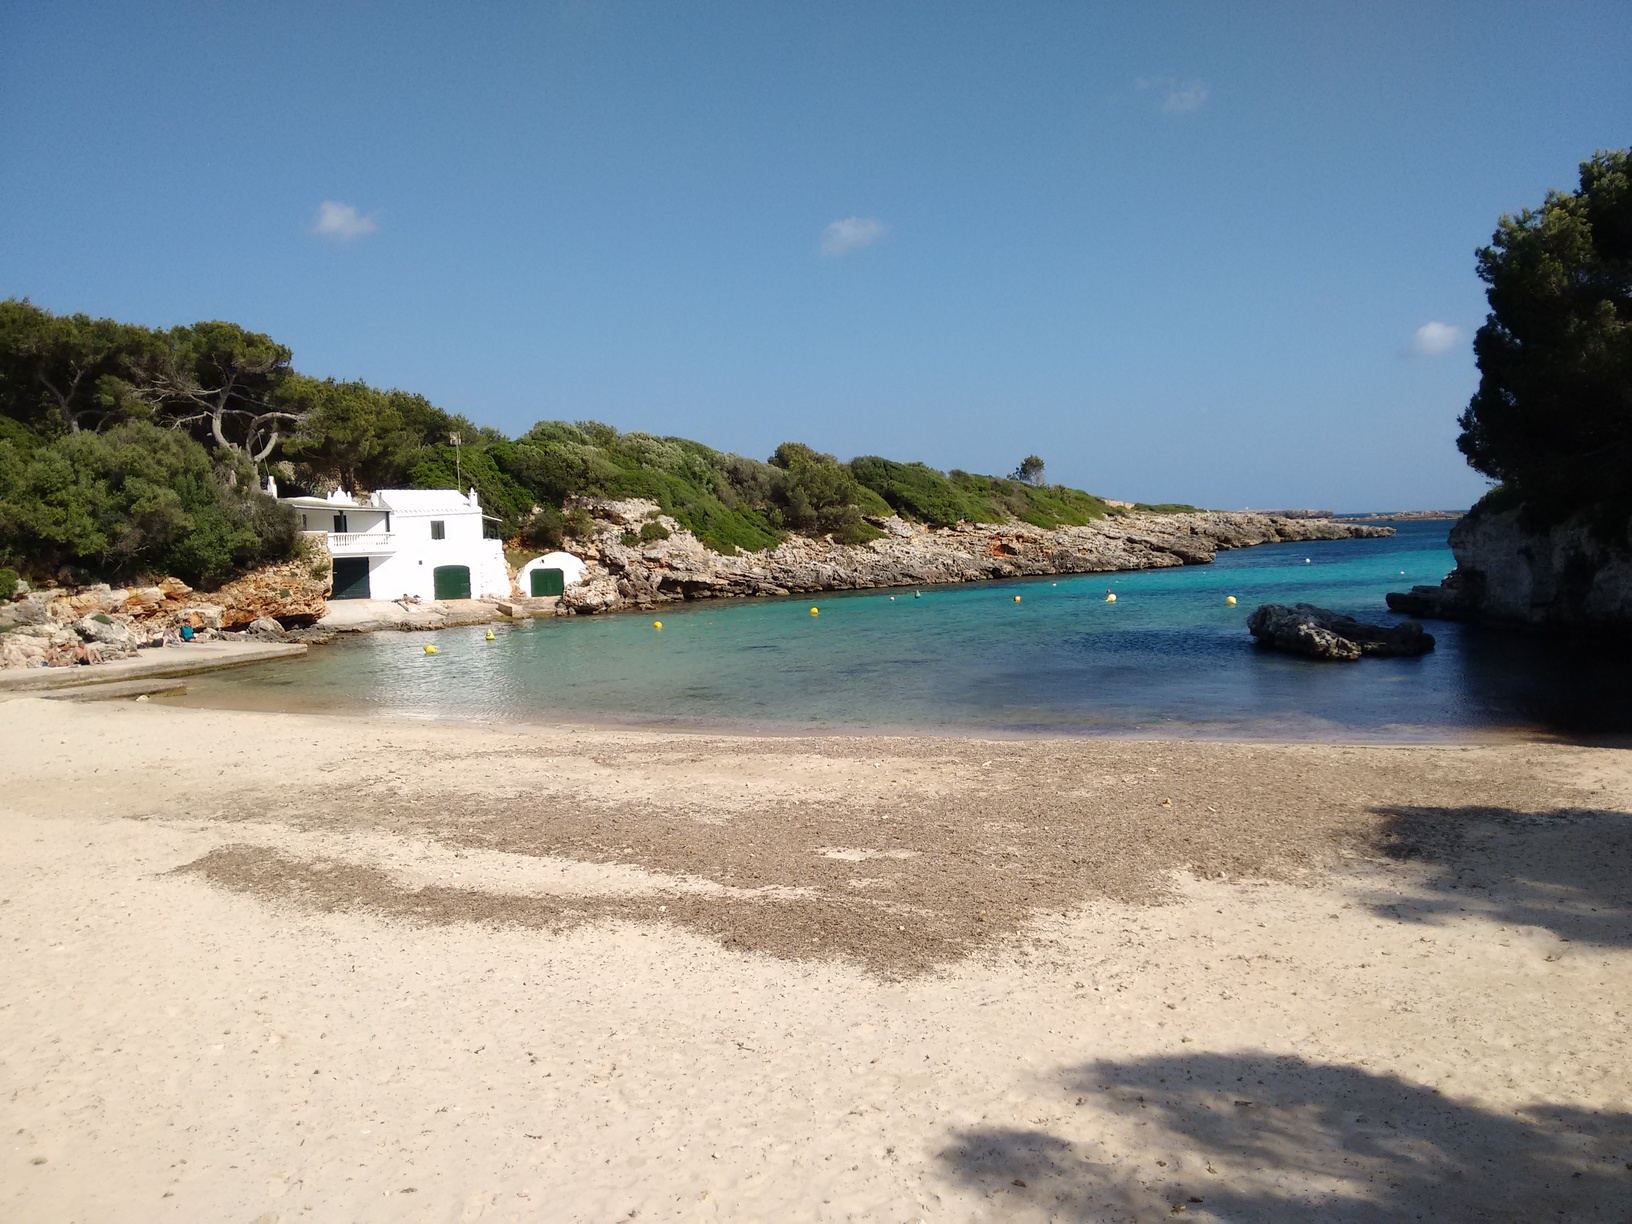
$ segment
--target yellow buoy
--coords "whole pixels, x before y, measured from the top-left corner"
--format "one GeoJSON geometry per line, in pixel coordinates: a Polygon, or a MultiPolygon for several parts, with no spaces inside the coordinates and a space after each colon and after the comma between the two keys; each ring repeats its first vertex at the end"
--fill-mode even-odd
{"type": "Polygon", "coordinates": [[[1022,602],[1022,597],[1018,594],[1013,597],[1013,601],[1017,603],[1022,602]]]}
{"type": "Polygon", "coordinates": [[[1237,603],[1237,598],[1232,595],[1227,596],[1225,601],[1228,606],[1235,606],[1237,603]]]}
{"type": "Polygon", "coordinates": [[[496,636],[493,630],[490,628],[486,630],[485,639],[488,641],[496,640],[496,636]]]}
{"type": "Polygon", "coordinates": [[[809,614],[812,616],[819,616],[819,609],[813,606],[809,610],[809,614]]]}
{"type": "Polygon", "coordinates": [[[661,631],[663,628],[663,624],[660,620],[653,622],[653,629],[661,631]]]}
{"type": "Polygon", "coordinates": [[[1117,595],[1113,592],[1107,592],[1104,602],[1113,603],[1117,601],[1117,595]]]}
{"type": "Polygon", "coordinates": [[[423,651],[425,655],[433,655],[437,654],[437,648],[435,645],[427,644],[423,646],[423,651]]]}

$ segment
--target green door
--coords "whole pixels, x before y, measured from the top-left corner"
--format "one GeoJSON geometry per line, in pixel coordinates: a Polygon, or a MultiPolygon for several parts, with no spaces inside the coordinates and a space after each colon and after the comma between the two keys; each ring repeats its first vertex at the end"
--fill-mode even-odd
{"type": "Polygon", "coordinates": [[[531,593],[533,597],[554,596],[564,595],[564,571],[558,568],[542,568],[531,571],[531,593]]]}
{"type": "Polygon", "coordinates": [[[333,560],[332,599],[367,599],[371,597],[369,578],[369,562],[367,557],[340,557],[333,560]]]}
{"type": "Polygon", "coordinates": [[[433,575],[434,597],[438,600],[471,599],[470,569],[465,566],[440,566],[434,568],[433,575]]]}

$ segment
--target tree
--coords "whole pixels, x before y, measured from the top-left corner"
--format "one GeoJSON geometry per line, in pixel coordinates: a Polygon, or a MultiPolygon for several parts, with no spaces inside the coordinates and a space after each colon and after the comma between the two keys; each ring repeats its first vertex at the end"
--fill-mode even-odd
{"type": "Polygon", "coordinates": [[[146,573],[172,574],[199,585],[218,582],[245,568],[289,556],[298,535],[293,510],[256,490],[245,459],[228,451],[213,455],[183,433],[144,422],[124,422],[102,433],[67,433],[24,454],[12,440],[0,440],[0,562],[38,571],[121,579],[146,573]]]}
{"type": "Polygon", "coordinates": [[[1632,151],[1602,151],[1581,165],[1578,192],[1549,192],[1541,208],[1502,217],[1489,245],[1478,252],[1478,274],[1486,283],[1490,312],[1473,341],[1481,382],[1462,417],[1458,445],[1474,469],[1501,483],[1534,522],[1547,525],[1581,512],[1615,535],[1623,535],[1632,509],[1632,151]]]}
{"type": "Polygon", "coordinates": [[[393,450],[403,424],[389,397],[362,382],[321,381],[294,374],[284,383],[279,400],[299,415],[298,427],[282,446],[283,456],[300,464],[321,481],[332,481],[348,491],[381,487],[372,481],[381,458],[393,450]]]}
{"type": "Polygon", "coordinates": [[[1044,482],[1044,460],[1036,454],[1026,456],[1012,475],[1011,479],[1035,486],[1041,486],[1044,482]]]}
{"type": "Polygon", "coordinates": [[[218,448],[243,454],[254,462],[265,460],[278,445],[282,432],[300,423],[305,410],[299,401],[279,397],[290,375],[291,350],[263,334],[250,332],[234,323],[210,321],[172,329],[164,337],[164,344],[137,374],[138,390],[172,426],[185,427],[218,448]]]}
{"type": "Polygon", "coordinates": [[[20,420],[38,422],[51,416],[70,433],[110,422],[132,405],[131,371],[151,349],[151,334],[146,329],[79,314],[58,317],[23,300],[10,299],[0,303],[0,383],[4,384],[5,411],[20,420]]]}

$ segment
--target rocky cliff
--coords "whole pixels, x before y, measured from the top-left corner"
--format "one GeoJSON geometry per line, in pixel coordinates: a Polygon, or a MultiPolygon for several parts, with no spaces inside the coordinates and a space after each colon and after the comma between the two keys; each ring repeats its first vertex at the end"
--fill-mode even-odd
{"type": "Polygon", "coordinates": [[[877,521],[885,536],[863,545],[849,546],[795,535],[773,550],[729,557],[711,551],[650,502],[587,500],[579,502],[595,518],[594,538],[577,542],[573,549],[591,563],[582,584],[569,589],[562,601],[563,611],[588,613],[689,599],[921,585],[1031,576],[1147,569],[1211,562],[1220,550],[1279,542],[1389,536],[1393,529],[1324,519],[1294,519],[1249,513],[1134,514],[1109,517],[1086,526],[1043,529],[1021,523],[964,525],[933,529],[892,517],[877,521]],[[668,532],[667,539],[640,540],[641,528],[655,522],[668,532]]]}
{"type": "Polygon", "coordinates": [[[105,583],[82,588],[21,589],[14,598],[0,603],[0,668],[58,666],[91,663],[126,657],[144,647],[162,645],[167,635],[185,626],[201,637],[276,622],[279,628],[311,624],[324,614],[331,578],[331,558],[321,537],[306,537],[296,559],[249,573],[208,593],[196,591],[173,577],[153,585],[114,589],[105,583]]]}
{"type": "Polygon", "coordinates": [[[1632,541],[1624,536],[1620,548],[1607,545],[1582,522],[1569,522],[1541,532],[1524,529],[1519,508],[1496,512],[1476,509],[1453,527],[1448,540],[1458,565],[1440,586],[1422,586],[1386,596],[1390,609],[1415,616],[1542,629],[1587,630],[1632,627],[1632,541]]]}

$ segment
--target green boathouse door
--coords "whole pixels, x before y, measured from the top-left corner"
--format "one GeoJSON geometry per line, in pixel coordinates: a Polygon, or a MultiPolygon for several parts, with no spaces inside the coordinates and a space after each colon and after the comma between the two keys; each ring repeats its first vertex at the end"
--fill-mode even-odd
{"type": "Polygon", "coordinates": [[[371,597],[369,578],[369,560],[365,557],[338,557],[333,559],[332,599],[367,599],[371,597]]]}
{"type": "Polygon", "coordinates": [[[564,594],[564,570],[557,568],[541,568],[531,571],[530,580],[531,595],[535,597],[560,596],[564,594]]]}
{"type": "Polygon", "coordinates": [[[436,566],[433,572],[434,597],[438,600],[471,599],[471,583],[469,566],[436,566]]]}

